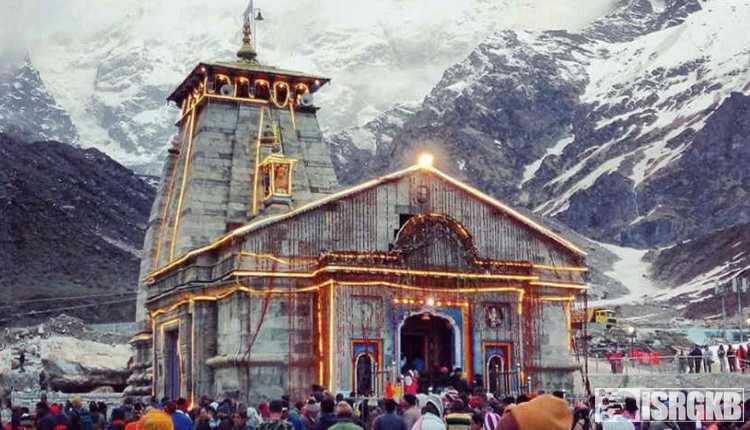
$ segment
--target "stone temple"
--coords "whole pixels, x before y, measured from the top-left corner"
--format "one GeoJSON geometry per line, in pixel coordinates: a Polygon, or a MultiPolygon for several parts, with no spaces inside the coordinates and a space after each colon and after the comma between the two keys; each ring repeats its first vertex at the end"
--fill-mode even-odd
{"type": "Polygon", "coordinates": [[[313,95],[329,82],[326,78],[259,64],[251,38],[252,16],[245,23],[243,44],[236,61],[198,64],[168,98],[182,108],[149,222],[143,253],[137,315],[140,331],[130,340],[137,352],[127,394],[196,400],[203,395],[255,401],[287,394],[301,399],[314,383],[331,391],[375,395],[403,369],[418,368],[427,382],[445,368],[462,368],[465,376],[496,392],[517,392],[521,383],[547,389],[572,389],[576,364],[572,354],[571,307],[586,293],[585,253],[569,241],[499,201],[437,170],[427,154],[415,165],[347,189],[340,189],[317,120],[313,95]]]}

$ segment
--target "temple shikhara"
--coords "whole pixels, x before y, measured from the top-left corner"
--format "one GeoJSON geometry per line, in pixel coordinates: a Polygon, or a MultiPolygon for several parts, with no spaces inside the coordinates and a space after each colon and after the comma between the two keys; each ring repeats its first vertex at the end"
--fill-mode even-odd
{"type": "Polygon", "coordinates": [[[177,134],[169,149],[145,239],[138,299],[139,331],[131,340],[137,354],[127,394],[189,399],[234,397],[246,401],[289,395],[300,400],[316,383],[331,391],[373,395],[407,369],[418,369],[426,385],[448,369],[461,368],[465,377],[495,392],[518,390],[519,383],[571,391],[577,366],[572,352],[571,307],[586,293],[585,253],[569,241],[499,201],[438,170],[427,153],[412,166],[347,189],[340,188],[316,118],[314,95],[330,81],[326,78],[258,63],[254,41],[254,9],[246,11],[242,45],[236,61],[199,63],[167,99],[181,107],[177,134]]]}

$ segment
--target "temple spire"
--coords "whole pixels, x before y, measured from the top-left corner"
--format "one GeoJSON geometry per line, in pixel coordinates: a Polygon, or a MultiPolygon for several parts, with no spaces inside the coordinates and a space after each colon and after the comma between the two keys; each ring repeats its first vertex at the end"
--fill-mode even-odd
{"type": "Polygon", "coordinates": [[[254,8],[253,0],[249,0],[249,3],[243,15],[243,31],[242,44],[237,53],[237,57],[242,61],[252,62],[256,62],[257,53],[255,48],[255,44],[253,39],[255,30],[255,20],[263,20],[260,10],[254,8]],[[256,18],[253,14],[257,11],[258,14],[256,18]]]}

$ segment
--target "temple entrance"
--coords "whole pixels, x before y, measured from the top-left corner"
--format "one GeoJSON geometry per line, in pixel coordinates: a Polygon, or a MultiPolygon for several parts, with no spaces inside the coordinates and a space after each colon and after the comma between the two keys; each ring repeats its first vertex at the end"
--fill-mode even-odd
{"type": "Polygon", "coordinates": [[[366,353],[362,353],[355,361],[355,373],[356,371],[355,380],[356,385],[355,388],[355,392],[359,395],[369,396],[373,394],[374,368],[374,364],[370,355],[366,353]]]}
{"type": "Polygon", "coordinates": [[[402,361],[402,373],[412,370],[417,370],[420,375],[420,386],[425,390],[429,385],[436,386],[446,381],[456,362],[455,337],[454,328],[446,318],[426,313],[422,313],[405,319],[400,334],[400,350],[402,361]]]}
{"type": "Polygon", "coordinates": [[[180,397],[180,368],[179,345],[179,331],[175,329],[164,332],[165,352],[165,391],[164,395],[169,399],[176,399],[180,397]]]}

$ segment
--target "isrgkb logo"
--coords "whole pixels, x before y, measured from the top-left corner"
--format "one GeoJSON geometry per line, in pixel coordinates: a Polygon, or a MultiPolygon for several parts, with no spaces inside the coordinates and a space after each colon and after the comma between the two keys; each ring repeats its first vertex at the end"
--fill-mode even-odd
{"type": "Polygon", "coordinates": [[[595,418],[597,422],[604,422],[619,415],[636,422],[658,421],[695,422],[736,422],[744,420],[744,389],[738,388],[717,388],[713,389],[697,388],[690,389],[680,388],[597,388],[595,392],[595,418]]]}

